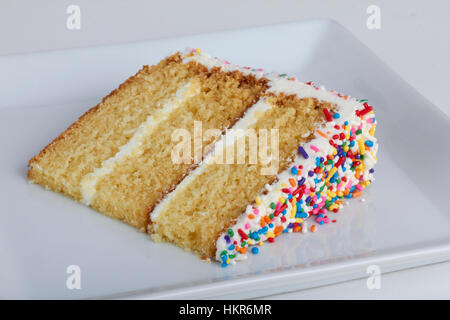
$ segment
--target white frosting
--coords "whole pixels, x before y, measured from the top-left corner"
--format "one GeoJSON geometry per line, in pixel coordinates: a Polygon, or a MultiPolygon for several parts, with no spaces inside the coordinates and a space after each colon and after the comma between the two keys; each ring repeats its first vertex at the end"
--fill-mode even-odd
{"type": "Polygon", "coordinates": [[[96,193],[96,186],[99,179],[112,172],[118,163],[130,156],[139,155],[143,148],[141,148],[143,139],[151,134],[158,124],[164,121],[174,112],[181,107],[184,101],[189,98],[196,95],[200,92],[200,83],[197,81],[190,81],[177,90],[174,96],[165,100],[161,103],[163,107],[147,117],[145,121],[137,128],[134,134],[126,144],[120,147],[119,151],[112,157],[102,162],[101,166],[97,168],[92,172],[83,177],[81,181],[82,201],[85,205],[90,205],[96,193]]]}

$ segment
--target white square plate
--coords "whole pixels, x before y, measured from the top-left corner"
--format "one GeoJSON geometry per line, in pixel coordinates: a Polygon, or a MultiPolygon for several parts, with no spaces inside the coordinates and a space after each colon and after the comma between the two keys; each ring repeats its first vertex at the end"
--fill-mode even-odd
{"type": "Polygon", "coordinates": [[[447,140],[450,136],[449,119],[395,74],[347,31],[335,23],[326,19],[305,22],[121,45],[0,57],[0,298],[83,298],[107,296],[145,298],[168,298],[255,297],[367,276],[366,267],[375,264],[386,272],[450,259],[450,211],[448,206],[450,147],[447,140]],[[222,269],[219,264],[202,262],[195,256],[169,244],[155,244],[145,235],[124,224],[106,217],[63,196],[26,183],[26,162],[78,117],[144,64],[154,64],[169,53],[186,47],[200,47],[205,51],[239,64],[263,68],[268,71],[286,72],[304,81],[312,80],[317,83],[360,98],[367,98],[374,106],[379,125],[376,132],[380,143],[379,163],[376,167],[376,180],[364,193],[365,202],[355,199],[340,213],[331,215],[338,222],[319,227],[317,233],[284,235],[272,244],[264,244],[259,254],[235,265],[222,269]],[[70,264],[81,267],[81,290],[66,289],[67,268],[70,264]]]}

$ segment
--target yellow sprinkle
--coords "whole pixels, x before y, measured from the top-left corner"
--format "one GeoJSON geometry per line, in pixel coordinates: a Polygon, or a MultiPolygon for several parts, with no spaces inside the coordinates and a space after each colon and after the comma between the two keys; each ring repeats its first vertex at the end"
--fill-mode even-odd
{"type": "Polygon", "coordinates": [[[347,152],[349,149],[348,145],[347,145],[343,147],[344,152],[347,152]]]}
{"type": "Polygon", "coordinates": [[[338,197],[342,197],[343,196],[343,192],[342,191],[338,191],[337,193],[338,197]]]}
{"type": "Polygon", "coordinates": [[[269,232],[265,235],[269,238],[274,237],[274,233],[273,232],[269,232]]]}
{"type": "Polygon", "coordinates": [[[287,186],[285,185],[287,184],[283,183],[280,185],[284,188],[287,186]]]}
{"type": "Polygon", "coordinates": [[[201,51],[198,47],[195,51],[198,53],[201,53],[201,51]]]}
{"type": "Polygon", "coordinates": [[[226,261],[227,265],[228,264],[230,263],[230,259],[228,258],[226,261]]]}
{"type": "Polygon", "coordinates": [[[334,204],[330,206],[329,209],[329,210],[333,210],[338,208],[340,207],[336,204],[334,204]]]}
{"type": "Polygon", "coordinates": [[[260,241],[259,244],[261,247],[263,245],[263,241],[260,241]]]}
{"type": "Polygon", "coordinates": [[[257,205],[261,205],[262,203],[259,197],[255,197],[255,201],[257,205]]]}
{"type": "Polygon", "coordinates": [[[303,221],[303,219],[301,218],[296,218],[296,223],[302,223],[303,221]]]}
{"type": "Polygon", "coordinates": [[[358,140],[358,144],[359,150],[361,155],[364,155],[365,154],[365,150],[364,143],[362,139],[360,139],[358,140]]]}
{"type": "Polygon", "coordinates": [[[369,130],[369,134],[372,136],[374,136],[375,131],[376,127],[376,125],[372,125],[371,129],[369,130]]]}
{"type": "Polygon", "coordinates": [[[373,151],[369,151],[370,153],[376,161],[378,161],[377,157],[371,152],[373,151]]]}
{"type": "Polygon", "coordinates": [[[334,174],[335,174],[337,170],[336,167],[333,167],[330,171],[326,180],[327,181],[329,181],[334,174]]]}
{"type": "Polygon", "coordinates": [[[247,243],[250,245],[254,244],[252,243],[254,242],[250,239],[248,239],[247,243]]]}

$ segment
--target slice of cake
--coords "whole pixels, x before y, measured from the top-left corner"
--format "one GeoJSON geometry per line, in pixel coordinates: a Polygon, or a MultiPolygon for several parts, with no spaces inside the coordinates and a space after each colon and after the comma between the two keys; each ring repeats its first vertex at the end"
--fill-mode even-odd
{"type": "Polygon", "coordinates": [[[372,108],[365,100],[358,100],[277,74],[266,74],[261,70],[240,67],[211,57],[197,49],[171,55],[152,68],[145,67],[83,116],[30,161],[29,179],[55,191],[61,192],[110,216],[124,221],[143,231],[147,230],[154,240],[171,242],[204,258],[217,259],[224,266],[246,257],[249,246],[254,254],[265,240],[271,242],[282,233],[314,231],[317,225],[330,223],[328,215],[338,211],[346,199],[358,196],[372,181],[378,146],[374,134],[376,122],[372,108]]]}

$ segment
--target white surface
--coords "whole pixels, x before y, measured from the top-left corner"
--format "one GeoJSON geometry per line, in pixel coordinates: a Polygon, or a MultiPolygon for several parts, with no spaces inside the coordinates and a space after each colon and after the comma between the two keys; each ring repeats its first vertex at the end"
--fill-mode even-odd
{"type": "Polygon", "coordinates": [[[450,268],[450,262],[445,262],[422,267],[414,268],[386,274],[381,273],[379,289],[368,289],[367,284],[367,278],[360,279],[311,289],[264,297],[263,299],[296,299],[303,300],[307,299],[316,300],[339,299],[444,299],[450,299],[450,278],[445,276],[450,268]],[[429,275],[424,278],[424,271],[429,275]]]}
{"type": "Polygon", "coordinates": [[[434,165],[437,158],[442,163],[448,162],[450,154],[444,138],[450,135],[449,119],[394,74],[368,50],[337,25],[322,21],[306,23],[134,44],[105,48],[97,48],[0,58],[0,68],[7,71],[0,75],[1,138],[1,149],[8,151],[0,164],[2,179],[0,194],[5,205],[1,215],[0,270],[0,297],[60,297],[67,298],[88,297],[149,288],[154,290],[139,293],[139,297],[202,297],[211,296],[248,297],[308,287],[365,276],[366,266],[377,263],[386,271],[449,259],[450,254],[450,222],[445,199],[449,173],[434,165]],[[26,184],[24,163],[83,111],[144,63],[154,63],[171,50],[189,45],[201,47],[214,54],[244,65],[260,66],[269,70],[284,70],[305,80],[312,79],[343,92],[367,98],[376,106],[376,114],[380,123],[377,133],[381,147],[376,181],[365,193],[366,203],[354,201],[339,218],[337,223],[320,228],[316,234],[284,236],[276,244],[263,246],[260,255],[232,267],[221,269],[215,264],[205,264],[192,255],[170,245],[153,243],[129,227],[107,218],[64,197],[26,184]],[[65,289],[65,268],[70,264],[79,264],[83,273],[83,289],[75,292],[65,289]],[[418,149],[418,144],[433,150],[434,158],[418,149]],[[288,241],[297,243],[290,249],[284,244],[288,241]],[[425,214],[430,225],[423,225],[425,214]],[[238,50],[246,44],[247,51],[238,50]],[[398,186],[405,192],[396,192],[398,186]]]}

